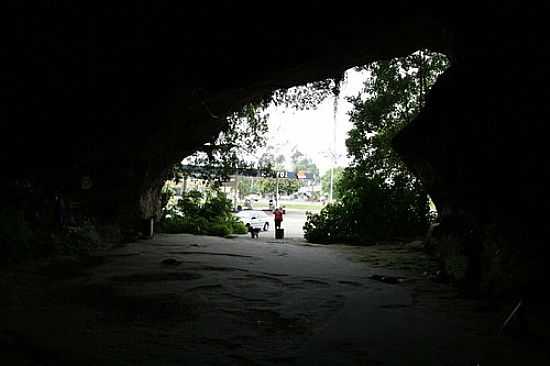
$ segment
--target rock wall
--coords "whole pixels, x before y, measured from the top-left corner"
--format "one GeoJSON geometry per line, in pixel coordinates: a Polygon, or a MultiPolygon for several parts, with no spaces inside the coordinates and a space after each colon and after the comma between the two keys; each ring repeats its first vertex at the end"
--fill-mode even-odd
{"type": "Polygon", "coordinates": [[[413,122],[400,132],[393,141],[394,146],[406,162],[421,179],[438,209],[440,224],[438,228],[440,239],[440,252],[443,253],[445,264],[449,272],[460,272],[462,268],[453,264],[460,263],[462,257],[468,261],[465,273],[454,275],[472,284],[479,284],[481,273],[482,236],[486,229],[496,224],[496,197],[490,187],[496,184],[494,173],[497,151],[495,126],[488,117],[488,96],[483,88],[474,87],[483,75],[472,70],[459,62],[455,62],[439,79],[430,92],[426,106],[413,122]],[[459,267],[458,271],[450,267],[459,267]]]}
{"type": "Polygon", "coordinates": [[[452,48],[453,65],[438,81],[430,93],[426,107],[413,122],[396,137],[393,145],[412,169],[422,178],[440,213],[441,224],[438,228],[440,245],[446,267],[452,271],[455,263],[465,260],[463,279],[476,294],[480,290],[493,295],[540,298],[540,289],[548,277],[546,262],[550,251],[544,241],[547,226],[541,222],[548,206],[543,182],[549,165],[545,162],[544,123],[548,115],[548,103],[542,101],[548,96],[548,89],[543,86],[548,78],[548,71],[536,59],[549,49],[541,39],[537,28],[540,23],[535,10],[507,4],[494,13],[500,24],[504,21],[507,26],[489,28],[486,23],[473,21],[471,29],[454,33],[452,48]],[[520,29],[509,25],[517,23],[518,19],[531,25],[520,29]]]}

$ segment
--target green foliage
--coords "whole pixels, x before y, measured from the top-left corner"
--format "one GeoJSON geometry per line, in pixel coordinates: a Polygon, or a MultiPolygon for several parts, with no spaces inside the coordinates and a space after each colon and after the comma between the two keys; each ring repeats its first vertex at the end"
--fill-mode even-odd
{"type": "Polygon", "coordinates": [[[258,185],[256,183],[254,178],[250,177],[239,177],[238,186],[239,198],[243,199],[245,197],[249,195],[254,193],[255,194],[259,193],[258,185]]]}
{"type": "MultiPolygon", "coordinates": [[[[285,165],[285,156],[276,154],[275,146],[267,146],[265,150],[259,159],[259,166],[266,170],[286,170],[285,165]]],[[[304,171],[308,173],[313,174],[315,179],[318,179],[319,173],[318,167],[310,158],[303,154],[294,147],[291,158],[294,171],[304,171]]],[[[279,192],[281,194],[289,195],[298,192],[299,188],[304,186],[307,183],[303,180],[295,179],[287,179],[283,178],[278,180],[279,192]]],[[[275,194],[277,182],[275,178],[262,178],[257,180],[255,193],[260,193],[264,195],[268,195],[275,194]]]]}
{"type": "MultiPolygon", "coordinates": [[[[333,174],[333,199],[338,200],[340,196],[339,192],[341,191],[340,184],[341,186],[341,181],[343,176],[344,168],[342,167],[335,167],[333,174]]],[[[331,173],[329,169],[321,178],[321,189],[324,195],[328,197],[330,190],[330,177],[331,173]]]]}
{"type": "MultiPolygon", "coordinates": [[[[305,237],[308,241],[322,243],[336,243],[340,242],[361,243],[369,243],[381,240],[388,240],[403,237],[415,236],[423,232],[423,228],[428,225],[427,206],[424,195],[419,191],[408,186],[412,182],[401,179],[389,183],[379,177],[370,179],[361,179],[361,186],[350,187],[346,184],[356,184],[352,177],[342,179],[341,193],[342,197],[339,202],[325,206],[319,214],[308,214],[306,223],[304,227],[305,237]]],[[[354,174],[351,169],[344,174],[354,174]]]]}
{"type": "Polygon", "coordinates": [[[293,168],[295,172],[302,171],[309,173],[313,175],[313,179],[317,182],[319,178],[319,170],[316,164],[307,156],[302,153],[294,146],[293,151],[291,156],[292,160],[293,168]]]}
{"type": "Polygon", "coordinates": [[[299,110],[304,110],[315,109],[323,100],[332,95],[332,90],[337,82],[331,79],[327,79],[321,81],[313,82],[303,86],[299,86],[286,89],[282,89],[275,91],[271,97],[271,101],[276,105],[281,105],[299,110]]]}
{"type": "Polygon", "coordinates": [[[310,212],[306,212],[306,222],[303,227],[305,239],[310,242],[326,244],[333,243],[355,241],[352,239],[360,239],[352,229],[354,222],[348,220],[349,216],[346,213],[347,208],[340,203],[327,204],[318,215],[310,212]]]}
{"type": "MultiPolygon", "coordinates": [[[[277,158],[266,155],[267,159],[262,158],[258,161],[255,155],[258,149],[265,146],[268,129],[268,119],[267,106],[271,103],[301,110],[314,108],[332,93],[338,82],[332,79],[325,80],[313,82],[306,85],[277,90],[246,105],[239,111],[225,116],[225,127],[217,137],[206,143],[196,152],[184,160],[186,165],[202,166],[208,168],[199,173],[187,171],[178,163],[173,170],[173,178],[178,180],[187,175],[197,175],[201,178],[220,183],[227,180],[229,176],[240,170],[255,168],[262,170],[271,170],[275,164],[282,165],[285,157],[280,154],[277,158]]],[[[305,169],[318,176],[317,166],[309,164],[305,169]]]]}
{"type": "MultiPolygon", "coordinates": [[[[279,179],[278,182],[279,189],[279,193],[289,195],[297,192],[302,185],[302,181],[295,179],[279,179]]],[[[258,190],[264,195],[274,194],[276,191],[277,180],[273,178],[262,178],[257,181],[258,190]]]]}
{"type": "Polygon", "coordinates": [[[219,184],[240,169],[246,169],[251,167],[251,162],[254,158],[254,152],[265,145],[265,137],[268,131],[267,115],[261,102],[247,104],[243,109],[226,117],[224,130],[215,138],[206,143],[196,152],[185,159],[185,164],[205,167],[204,171],[199,173],[187,171],[178,163],[174,168],[173,175],[176,180],[180,179],[186,175],[199,174],[199,177],[219,184]]]}
{"type": "Polygon", "coordinates": [[[247,234],[248,232],[247,228],[243,222],[238,219],[234,217],[232,222],[231,223],[231,230],[233,234],[247,234]]]}
{"type": "Polygon", "coordinates": [[[427,194],[423,189],[420,181],[414,177],[391,147],[391,141],[397,132],[414,118],[423,105],[426,92],[446,66],[446,60],[444,56],[423,51],[419,51],[407,57],[378,62],[362,67],[372,75],[365,83],[365,88],[361,94],[348,100],[354,105],[349,117],[354,125],[346,142],[349,156],[353,159],[351,166],[345,169],[337,187],[340,202],[326,207],[318,215],[310,214],[304,227],[306,239],[322,243],[343,242],[366,242],[418,235],[424,233],[430,220],[427,194]]]}
{"type": "Polygon", "coordinates": [[[226,198],[224,193],[215,190],[207,193],[205,198],[202,193],[195,191],[190,191],[180,200],[175,208],[165,211],[160,223],[161,232],[172,233],[187,233],[220,236],[226,236],[232,234],[237,234],[246,233],[246,229],[243,224],[236,219],[232,214],[232,206],[231,201],[226,198]]]}
{"type": "Polygon", "coordinates": [[[219,236],[224,237],[230,234],[232,234],[232,228],[230,224],[218,222],[213,222],[207,229],[207,233],[208,235],[219,236]]]}

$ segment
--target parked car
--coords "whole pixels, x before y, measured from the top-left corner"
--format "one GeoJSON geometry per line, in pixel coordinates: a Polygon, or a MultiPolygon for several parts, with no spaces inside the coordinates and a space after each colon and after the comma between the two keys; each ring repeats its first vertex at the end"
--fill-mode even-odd
{"type": "Polygon", "coordinates": [[[265,231],[269,230],[270,217],[263,211],[259,210],[242,210],[234,215],[239,218],[247,227],[259,228],[265,231]]]}

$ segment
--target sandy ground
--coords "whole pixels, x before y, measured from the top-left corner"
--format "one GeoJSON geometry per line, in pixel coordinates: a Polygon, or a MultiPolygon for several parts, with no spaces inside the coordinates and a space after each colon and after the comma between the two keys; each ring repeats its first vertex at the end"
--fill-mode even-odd
{"type": "MultiPolygon", "coordinates": [[[[259,240],[242,237],[231,239],[186,235],[160,235],[154,239],[131,244],[83,259],[66,257],[31,263],[0,272],[0,349],[3,365],[434,365],[518,364],[527,355],[538,364],[547,364],[546,351],[513,339],[494,335],[505,313],[477,311],[479,304],[458,298],[451,288],[429,282],[405,260],[394,260],[399,255],[413,252],[399,246],[387,252],[374,248],[311,245],[297,239],[276,240],[263,234],[259,240]],[[403,278],[397,283],[391,284],[368,278],[374,274],[403,278]]],[[[424,264],[417,253],[409,257],[424,264]]]]}

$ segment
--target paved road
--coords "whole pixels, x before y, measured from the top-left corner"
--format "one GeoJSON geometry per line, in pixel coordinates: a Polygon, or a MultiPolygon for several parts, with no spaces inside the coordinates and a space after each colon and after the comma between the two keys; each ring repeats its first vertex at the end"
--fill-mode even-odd
{"type": "Polygon", "coordinates": [[[285,237],[292,238],[303,238],[304,234],[303,229],[304,224],[306,220],[305,211],[298,210],[292,209],[287,209],[283,219],[282,227],[284,230],[285,237]]]}
{"type": "Polygon", "coordinates": [[[516,343],[507,343],[494,337],[492,331],[498,323],[486,314],[475,313],[473,304],[456,298],[450,289],[424,281],[410,273],[378,268],[357,259],[368,257],[368,248],[311,245],[297,239],[276,240],[268,237],[228,239],[188,235],[160,235],[152,240],[138,242],[83,258],[64,257],[22,265],[0,272],[0,353],[4,358],[1,364],[82,365],[437,365],[474,365],[481,359],[481,365],[546,364],[540,349],[517,351],[516,343]],[[410,280],[396,284],[389,284],[369,278],[374,274],[402,276],[410,280]],[[540,357],[533,362],[526,361],[525,356],[540,357]]]}
{"type": "MultiPolygon", "coordinates": [[[[286,212],[282,226],[285,231],[285,237],[292,238],[303,238],[304,234],[303,230],[303,226],[306,220],[306,210],[296,209],[286,209],[286,212]]],[[[268,204],[267,200],[261,200],[254,203],[255,209],[263,210],[269,215],[271,214],[267,208],[268,204]]],[[[311,202],[294,200],[292,201],[280,201],[281,205],[296,203],[309,203],[311,202]]],[[[274,224],[272,219],[270,230],[270,233],[264,233],[264,235],[270,235],[274,237],[274,224]]],[[[318,205],[320,206],[315,210],[320,210],[322,206],[318,205]]]]}

